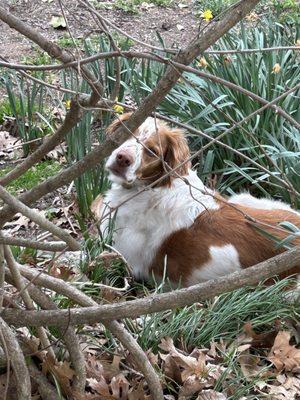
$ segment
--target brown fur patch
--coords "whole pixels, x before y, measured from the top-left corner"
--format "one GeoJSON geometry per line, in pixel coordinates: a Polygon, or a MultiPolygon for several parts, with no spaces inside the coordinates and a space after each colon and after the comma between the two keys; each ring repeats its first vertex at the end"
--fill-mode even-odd
{"type": "MultiPolygon", "coordinates": [[[[210,255],[209,250],[211,246],[223,246],[227,244],[232,244],[237,250],[242,268],[246,268],[270,258],[286,250],[283,248],[276,248],[276,243],[261,233],[239,212],[228,204],[222,203],[219,210],[209,210],[200,214],[190,228],[177,231],[168,238],[163,243],[151,268],[156,275],[162,276],[163,272],[164,258],[167,254],[167,275],[172,281],[177,282],[181,280],[183,285],[186,285],[189,277],[194,270],[199,269],[210,260],[210,255]]],[[[260,210],[241,206],[237,206],[241,211],[255,219],[262,222],[273,226],[274,228],[270,228],[257,224],[258,227],[275,236],[280,240],[289,235],[275,229],[275,228],[281,221],[289,221],[300,228],[300,218],[297,214],[284,210],[260,210]]],[[[300,266],[299,266],[281,275],[282,278],[296,273],[300,273],[300,266]]],[[[298,238],[292,243],[300,245],[300,239],[298,238]]]]}
{"type": "Polygon", "coordinates": [[[172,180],[180,175],[181,176],[187,175],[191,164],[188,160],[190,153],[187,142],[182,131],[178,129],[171,129],[166,126],[160,126],[155,134],[151,135],[151,137],[144,142],[144,146],[141,165],[137,172],[140,179],[147,181],[147,183],[151,183],[164,176],[169,171],[184,162],[187,161],[173,173],[167,176],[159,182],[157,186],[170,186],[172,180]]]}

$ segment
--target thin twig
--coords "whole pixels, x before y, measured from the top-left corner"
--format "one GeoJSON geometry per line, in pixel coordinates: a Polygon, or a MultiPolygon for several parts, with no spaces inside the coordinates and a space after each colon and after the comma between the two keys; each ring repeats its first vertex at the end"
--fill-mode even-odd
{"type": "Polygon", "coordinates": [[[297,46],[286,46],[268,47],[264,48],[244,49],[240,49],[220,50],[206,50],[205,52],[206,54],[217,55],[238,54],[260,53],[266,52],[287,51],[287,50],[298,51],[300,50],[300,45],[295,45],[297,46]]]}

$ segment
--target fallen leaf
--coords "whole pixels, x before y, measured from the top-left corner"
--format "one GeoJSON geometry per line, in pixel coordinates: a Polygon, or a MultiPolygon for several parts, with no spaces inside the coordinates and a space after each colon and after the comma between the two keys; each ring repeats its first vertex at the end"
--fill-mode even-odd
{"type": "MultiPolygon", "coordinates": [[[[144,382],[142,379],[139,383],[129,390],[128,396],[128,400],[152,400],[151,396],[146,394],[146,392],[144,388],[144,382]]],[[[165,395],[165,400],[169,400],[168,399],[165,395]]]]}
{"type": "Polygon", "coordinates": [[[103,376],[102,376],[97,379],[93,378],[91,378],[87,379],[87,382],[90,388],[95,392],[100,395],[104,396],[108,399],[111,398],[110,389],[109,391],[109,386],[106,382],[103,376]]]}
{"type": "Polygon", "coordinates": [[[89,353],[86,358],[86,364],[87,376],[88,378],[101,379],[104,375],[104,369],[102,364],[100,360],[99,360],[93,355],[89,353]]]}
{"type": "Polygon", "coordinates": [[[194,375],[192,375],[187,378],[183,385],[183,386],[180,387],[178,395],[178,400],[184,400],[189,397],[192,396],[200,390],[204,388],[205,384],[194,375]]]}
{"type": "Polygon", "coordinates": [[[115,377],[113,377],[110,384],[113,396],[116,400],[127,400],[128,397],[129,383],[122,373],[120,374],[115,377]]]}
{"type": "Polygon", "coordinates": [[[140,7],[142,8],[140,9],[144,9],[147,10],[156,6],[152,3],[143,2],[144,3],[141,3],[140,7]]]}
{"type": "Polygon", "coordinates": [[[64,17],[62,16],[52,16],[52,17],[49,24],[55,29],[65,29],[66,27],[66,22],[64,17]]]}
{"type": "Polygon", "coordinates": [[[244,332],[245,332],[248,337],[252,338],[251,347],[258,348],[270,348],[273,346],[275,338],[277,335],[280,328],[280,322],[278,319],[275,323],[274,329],[268,332],[260,333],[258,334],[253,330],[251,322],[247,322],[243,327],[244,332]]]}
{"type": "Polygon", "coordinates": [[[20,139],[18,139],[12,136],[9,132],[5,131],[0,131],[0,158],[5,160],[9,159],[10,160],[19,158],[23,156],[23,152],[22,147],[20,149],[20,139]]]}
{"type": "Polygon", "coordinates": [[[182,384],[181,372],[179,367],[173,359],[170,354],[166,355],[164,355],[160,354],[160,356],[164,362],[163,370],[165,375],[166,376],[173,381],[179,383],[177,384],[182,384]]]}
{"type": "Polygon", "coordinates": [[[286,331],[280,331],[277,335],[275,339],[274,344],[268,356],[268,360],[272,362],[275,366],[277,370],[282,371],[280,370],[290,371],[296,373],[300,373],[300,349],[297,349],[296,347],[289,344],[291,336],[290,332],[286,331]]]}
{"type": "Polygon", "coordinates": [[[49,353],[47,353],[42,363],[42,370],[45,375],[50,372],[55,376],[59,383],[62,389],[65,394],[70,394],[72,390],[71,387],[71,383],[72,379],[75,374],[74,370],[70,367],[70,363],[66,361],[61,362],[57,362],[49,353]]]}
{"type": "Polygon", "coordinates": [[[207,390],[202,390],[200,395],[198,396],[196,400],[226,400],[227,398],[224,394],[217,392],[214,390],[211,389],[207,390]]]}
{"type": "Polygon", "coordinates": [[[248,381],[250,381],[260,373],[263,369],[263,367],[258,366],[260,359],[258,356],[250,354],[248,351],[246,354],[240,354],[237,359],[241,367],[243,374],[248,381]]]}

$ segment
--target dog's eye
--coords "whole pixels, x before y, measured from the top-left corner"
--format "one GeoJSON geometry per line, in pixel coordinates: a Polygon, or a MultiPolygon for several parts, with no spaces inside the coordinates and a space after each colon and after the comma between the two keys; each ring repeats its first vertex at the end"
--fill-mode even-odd
{"type": "Polygon", "coordinates": [[[147,156],[152,157],[157,157],[158,155],[157,151],[156,150],[156,149],[149,147],[151,148],[147,148],[145,149],[147,156]]]}

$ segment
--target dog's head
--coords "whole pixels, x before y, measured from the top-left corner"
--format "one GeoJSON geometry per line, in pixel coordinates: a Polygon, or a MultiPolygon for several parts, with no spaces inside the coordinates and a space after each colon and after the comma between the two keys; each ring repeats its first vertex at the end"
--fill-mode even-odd
{"type": "MultiPolygon", "coordinates": [[[[174,177],[187,175],[190,164],[188,160],[190,154],[187,142],[181,130],[171,128],[166,124],[160,120],[149,117],[133,134],[134,135],[113,151],[106,164],[106,168],[109,172],[109,176],[112,181],[127,186],[131,186],[135,185],[140,186],[152,183],[166,175],[166,176],[157,183],[157,186],[170,185],[174,177]],[[172,174],[165,175],[171,170],[180,165],[172,174]]],[[[108,127],[107,134],[113,133],[126,120],[130,117],[131,113],[126,113],[119,117],[108,127]]]]}

